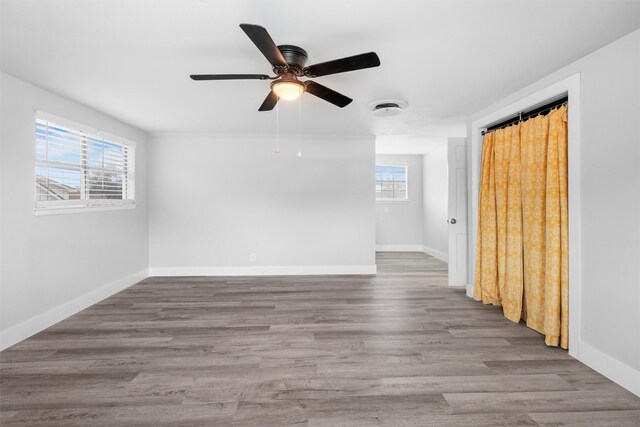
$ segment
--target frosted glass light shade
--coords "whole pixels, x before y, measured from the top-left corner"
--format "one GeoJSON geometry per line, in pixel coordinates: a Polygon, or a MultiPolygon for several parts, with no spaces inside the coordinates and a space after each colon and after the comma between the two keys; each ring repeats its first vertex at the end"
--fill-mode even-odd
{"type": "Polygon", "coordinates": [[[272,89],[279,98],[285,100],[292,100],[298,98],[303,92],[303,85],[297,82],[282,81],[274,83],[272,89]]]}

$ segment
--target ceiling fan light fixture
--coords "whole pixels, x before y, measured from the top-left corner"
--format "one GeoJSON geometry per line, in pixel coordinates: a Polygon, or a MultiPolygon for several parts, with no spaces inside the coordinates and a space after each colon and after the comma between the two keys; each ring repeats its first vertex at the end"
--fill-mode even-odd
{"type": "Polygon", "coordinates": [[[273,92],[281,99],[286,100],[293,100],[298,98],[304,91],[304,85],[297,81],[278,81],[273,83],[272,88],[273,92]]]}

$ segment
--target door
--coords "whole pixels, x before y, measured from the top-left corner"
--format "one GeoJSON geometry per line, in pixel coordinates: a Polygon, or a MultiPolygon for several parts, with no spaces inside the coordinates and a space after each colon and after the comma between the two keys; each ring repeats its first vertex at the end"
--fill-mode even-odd
{"type": "Polygon", "coordinates": [[[467,286],[467,258],[468,250],[467,235],[468,231],[467,226],[467,145],[466,138],[448,138],[448,184],[449,188],[448,197],[448,223],[449,249],[448,278],[450,286],[467,286]]]}

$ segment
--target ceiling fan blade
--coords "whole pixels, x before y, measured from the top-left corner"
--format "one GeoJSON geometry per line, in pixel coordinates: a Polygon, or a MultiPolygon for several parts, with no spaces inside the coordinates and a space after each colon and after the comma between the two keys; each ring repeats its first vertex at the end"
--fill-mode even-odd
{"type": "Polygon", "coordinates": [[[312,65],[304,68],[305,75],[309,77],[318,77],[333,74],[346,72],[380,66],[380,61],[376,53],[371,52],[330,61],[312,65]]]}
{"type": "Polygon", "coordinates": [[[286,66],[287,64],[282,54],[264,27],[258,25],[248,24],[239,24],[242,29],[271,64],[274,66],[286,66]]]}
{"type": "Polygon", "coordinates": [[[270,92],[265,99],[260,107],[258,111],[271,111],[276,105],[279,99],[279,97],[272,91],[270,91],[270,92]]]}
{"type": "Polygon", "coordinates": [[[346,106],[352,102],[352,99],[345,96],[335,91],[315,82],[311,81],[306,81],[305,84],[307,92],[318,97],[339,107],[342,108],[346,106]]]}
{"type": "Polygon", "coordinates": [[[209,80],[266,80],[270,78],[268,75],[260,74],[202,74],[200,75],[190,75],[190,79],[198,81],[209,80]]]}

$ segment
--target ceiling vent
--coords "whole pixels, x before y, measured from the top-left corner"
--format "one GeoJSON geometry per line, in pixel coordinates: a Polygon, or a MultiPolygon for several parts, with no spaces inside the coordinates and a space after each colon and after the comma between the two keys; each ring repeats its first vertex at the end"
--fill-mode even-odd
{"type": "Polygon", "coordinates": [[[369,103],[368,107],[374,117],[389,117],[399,115],[408,105],[406,101],[399,100],[395,99],[387,99],[385,100],[380,100],[369,103]]]}

